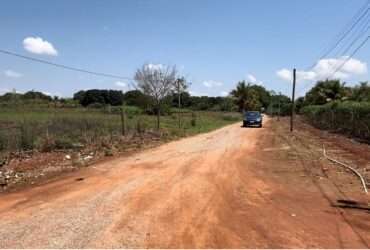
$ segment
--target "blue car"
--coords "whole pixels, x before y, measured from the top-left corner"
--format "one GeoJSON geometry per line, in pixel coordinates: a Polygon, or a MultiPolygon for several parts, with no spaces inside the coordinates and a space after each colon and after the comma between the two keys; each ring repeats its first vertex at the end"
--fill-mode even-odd
{"type": "Polygon", "coordinates": [[[262,127],[262,115],[260,112],[256,111],[247,111],[246,113],[245,111],[243,122],[243,127],[253,126],[262,127]]]}

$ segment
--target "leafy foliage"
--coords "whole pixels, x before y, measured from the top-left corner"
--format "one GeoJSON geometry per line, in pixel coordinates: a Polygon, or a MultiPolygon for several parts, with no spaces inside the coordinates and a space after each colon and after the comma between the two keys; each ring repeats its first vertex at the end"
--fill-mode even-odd
{"type": "Polygon", "coordinates": [[[332,101],[338,100],[342,100],[346,95],[345,83],[340,83],[340,81],[338,80],[327,80],[323,81],[318,81],[316,85],[309,91],[307,93],[305,98],[306,104],[313,105],[320,105],[325,104],[332,101]]]}
{"type": "Polygon", "coordinates": [[[89,106],[89,105],[97,103],[105,105],[108,104],[114,106],[122,105],[123,103],[123,95],[122,91],[114,90],[106,90],[93,89],[85,91],[80,91],[75,94],[74,95],[74,99],[79,101],[82,106],[89,106]]]}

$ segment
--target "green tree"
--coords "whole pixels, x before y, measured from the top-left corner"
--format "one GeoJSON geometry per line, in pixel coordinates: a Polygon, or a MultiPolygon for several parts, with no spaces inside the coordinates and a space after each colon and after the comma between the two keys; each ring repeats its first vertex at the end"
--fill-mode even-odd
{"type": "Polygon", "coordinates": [[[239,81],[235,89],[231,91],[231,95],[234,99],[236,104],[238,107],[239,111],[243,111],[244,110],[244,106],[247,99],[248,93],[248,86],[245,81],[241,81],[240,83],[239,81]]]}
{"type": "MultiPolygon", "coordinates": [[[[245,80],[237,83],[237,85],[235,89],[231,91],[231,95],[234,99],[236,104],[238,107],[239,111],[248,110],[259,110],[263,105],[261,101],[261,93],[265,90],[263,87],[263,89],[256,85],[246,84],[245,80]]],[[[263,101],[266,101],[266,106],[268,106],[268,101],[267,99],[263,101]]],[[[267,96],[263,96],[263,98],[268,98],[269,95],[265,95],[267,96]]]]}
{"type": "Polygon", "coordinates": [[[150,97],[146,95],[139,90],[131,90],[124,93],[124,97],[123,98],[126,105],[132,106],[136,106],[147,110],[151,103],[151,101],[150,97]]]}
{"type": "Polygon", "coordinates": [[[245,102],[244,103],[244,110],[251,111],[257,111],[261,109],[262,105],[259,99],[259,97],[258,92],[254,89],[250,88],[252,89],[248,89],[245,102]]]}
{"type": "Polygon", "coordinates": [[[325,104],[329,102],[337,100],[342,100],[348,95],[344,85],[346,83],[342,83],[338,80],[326,80],[324,81],[318,81],[314,87],[309,91],[307,93],[305,97],[305,102],[310,105],[320,105],[325,104]]]}
{"type": "Polygon", "coordinates": [[[370,86],[368,82],[360,82],[360,84],[351,89],[352,94],[350,98],[352,100],[362,102],[370,102],[370,86]]]}

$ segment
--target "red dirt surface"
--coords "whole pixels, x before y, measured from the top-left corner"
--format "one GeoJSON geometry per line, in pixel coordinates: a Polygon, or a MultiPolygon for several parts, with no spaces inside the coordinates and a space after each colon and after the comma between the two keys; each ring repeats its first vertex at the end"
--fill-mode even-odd
{"type": "MultiPolygon", "coordinates": [[[[299,125],[295,133],[289,134],[286,120],[278,121],[266,118],[264,128],[241,128],[239,124],[228,126],[213,132],[184,139],[136,154],[97,164],[46,184],[12,193],[0,195],[0,248],[111,248],[127,247],[132,248],[333,248],[368,248],[370,243],[370,225],[368,203],[368,196],[364,195],[358,180],[350,174],[322,158],[322,143],[328,143],[328,154],[350,159],[357,151],[350,151],[331,140],[319,136],[314,129],[299,125]],[[355,200],[362,208],[355,207],[347,208],[339,207],[337,200],[355,200]]],[[[366,163],[365,155],[358,155],[359,162],[366,163]]],[[[360,145],[361,151],[368,146],[360,145]]]]}

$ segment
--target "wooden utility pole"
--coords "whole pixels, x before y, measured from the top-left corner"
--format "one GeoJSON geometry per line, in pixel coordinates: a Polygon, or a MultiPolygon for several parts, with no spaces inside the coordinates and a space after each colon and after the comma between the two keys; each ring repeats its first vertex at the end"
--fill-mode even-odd
{"type": "Polygon", "coordinates": [[[177,80],[178,100],[178,104],[179,112],[178,116],[179,128],[181,128],[181,88],[180,84],[181,84],[179,79],[177,80]]]}
{"type": "Polygon", "coordinates": [[[295,94],[296,78],[296,70],[294,67],[293,72],[293,81],[292,98],[292,102],[291,115],[290,130],[292,133],[293,129],[294,118],[295,108],[295,94]]]}
{"type": "Polygon", "coordinates": [[[278,99],[278,122],[280,120],[281,108],[281,92],[279,92],[278,99]]]}

